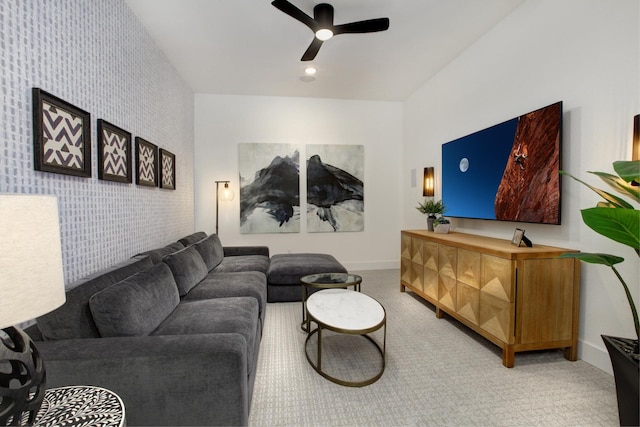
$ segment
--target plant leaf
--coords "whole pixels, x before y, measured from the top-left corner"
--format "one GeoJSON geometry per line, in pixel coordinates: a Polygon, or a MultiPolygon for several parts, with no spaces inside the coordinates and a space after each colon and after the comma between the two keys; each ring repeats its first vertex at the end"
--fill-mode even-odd
{"type": "Polygon", "coordinates": [[[585,224],[598,233],[606,237],[630,247],[637,251],[640,251],[640,211],[631,209],[616,209],[600,207],[595,207],[581,210],[583,220],[585,224]]]}
{"type": "Polygon", "coordinates": [[[623,199],[591,185],[568,173],[563,171],[559,171],[560,174],[568,176],[581,183],[591,189],[599,195],[609,203],[613,207],[628,209],[634,209],[634,207],[623,199]]]}
{"type": "Polygon", "coordinates": [[[596,264],[600,264],[610,266],[617,264],[624,261],[624,258],[613,255],[608,254],[596,253],[591,253],[578,252],[574,253],[567,253],[563,254],[558,258],[575,258],[588,263],[596,264]]]}
{"type": "Polygon", "coordinates": [[[636,160],[634,161],[617,161],[613,163],[614,169],[619,176],[628,183],[632,181],[640,182],[640,160],[636,160]]]}
{"type": "Polygon", "coordinates": [[[624,179],[614,175],[602,172],[597,172],[589,171],[589,173],[599,176],[605,183],[614,189],[619,193],[626,196],[630,197],[636,201],[636,202],[640,202],[640,187],[636,187],[629,184],[629,182],[624,179]]]}

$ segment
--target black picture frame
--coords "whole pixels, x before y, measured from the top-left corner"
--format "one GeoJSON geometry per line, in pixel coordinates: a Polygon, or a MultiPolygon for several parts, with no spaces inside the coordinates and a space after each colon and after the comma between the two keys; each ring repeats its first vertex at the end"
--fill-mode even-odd
{"type": "Polygon", "coordinates": [[[141,186],[156,187],[158,186],[158,147],[154,144],[139,137],[135,137],[136,163],[136,184],[141,186]]]}
{"type": "Polygon", "coordinates": [[[532,247],[533,245],[530,239],[527,238],[524,234],[525,234],[525,230],[524,229],[516,228],[514,232],[514,234],[512,238],[511,243],[516,246],[523,246],[532,247]]]}
{"type": "Polygon", "coordinates": [[[124,183],[132,183],[132,134],[102,119],[98,119],[97,124],[98,146],[98,175],[99,179],[124,183]]]}
{"type": "Polygon", "coordinates": [[[515,228],[514,234],[512,238],[511,243],[516,246],[520,246],[525,230],[519,228],[515,228]]]}
{"type": "Polygon", "coordinates": [[[33,134],[34,156],[34,168],[39,171],[70,175],[81,177],[91,177],[92,170],[91,161],[91,114],[39,88],[32,88],[33,134]]]}
{"type": "Polygon", "coordinates": [[[159,151],[159,182],[160,188],[165,189],[176,190],[176,170],[175,155],[167,150],[161,148],[159,151]]]}

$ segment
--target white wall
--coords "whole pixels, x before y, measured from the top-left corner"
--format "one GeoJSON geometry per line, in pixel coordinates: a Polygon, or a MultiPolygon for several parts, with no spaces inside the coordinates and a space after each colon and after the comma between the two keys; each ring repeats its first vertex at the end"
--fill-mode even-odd
{"type": "MultiPolygon", "coordinates": [[[[412,208],[421,197],[419,189],[408,186],[409,170],[431,165],[440,170],[440,146],[449,141],[560,100],[564,102],[563,169],[599,185],[600,180],[587,178],[586,170],[612,171],[611,162],[631,158],[632,117],[640,112],[640,40],[639,29],[640,3],[636,0],[528,0],[426,84],[405,102],[403,170],[403,228],[424,228],[424,218],[412,208]]],[[[510,239],[516,225],[525,228],[533,242],[594,252],[607,252],[626,257],[621,271],[635,296],[636,303],[640,303],[640,266],[637,255],[627,247],[609,242],[582,224],[579,209],[594,206],[599,197],[568,178],[563,180],[562,226],[536,225],[473,220],[453,220],[454,229],[461,231],[510,239]]],[[[610,364],[600,334],[635,337],[632,318],[621,286],[609,268],[583,264],[580,313],[579,357],[611,373],[610,364]]]]}
{"type": "Polygon", "coordinates": [[[219,211],[219,234],[224,245],[238,245],[255,244],[269,246],[272,254],[292,252],[319,252],[332,254],[349,269],[398,268],[401,213],[400,173],[402,161],[402,104],[395,102],[379,102],[300,98],[239,96],[197,94],[195,100],[195,229],[215,233],[215,180],[229,180],[236,197],[231,203],[221,202],[219,211]],[[238,143],[278,143],[297,144],[301,146],[301,232],[281,234],[239,234],[238,143]],[[305,144],[344,144],[363,145],[365,160],[364,196],[365,216],[363,232],[327,233],[307,233],[305,216],[306,208],[306,156],[304,148],[305,144]]]}

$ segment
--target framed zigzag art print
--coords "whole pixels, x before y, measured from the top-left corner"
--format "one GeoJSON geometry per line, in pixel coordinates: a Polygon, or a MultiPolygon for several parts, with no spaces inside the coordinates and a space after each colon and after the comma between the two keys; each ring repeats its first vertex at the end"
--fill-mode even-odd
{"type": "Polygon", "coordinates": [[[91,177],[91,122],[89,113],[61,99],[38,88],[32,88],[33,112],[34,164],[34,170],[85,177],[91,177]]]}
{"type": "Polygon", "coordinates": [[[158,186],[158,147],[155,145],[137,136],[135,139],[136,144],[135,145],[137,165],[136,184],[143,186],[156,187],[158,186]]]}
{"type": "Polygon", "coordinates": [[[132,164],[131,142],[132,134],[101,119],[97,120],[98,148],[98,179],[126,183],[132,183],[132,164]]]}
{"type": "Polygon", "coordinates": [[[159,180],[160,188],[174,190],[176,189],[176,180],[175,178],[176,174],[175,155],[168,151],[161,148],[159,151],[159,156],[160,160],[159,167],[159,180]]]}

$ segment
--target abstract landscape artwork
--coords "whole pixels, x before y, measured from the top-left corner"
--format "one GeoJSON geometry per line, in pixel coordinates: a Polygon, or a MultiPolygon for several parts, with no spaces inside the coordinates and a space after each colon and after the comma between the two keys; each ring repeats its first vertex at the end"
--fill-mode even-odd
{"type": "Polygon", "coordinates": [[[245,234],[262,233],[295,233],[300,232],[300,160],[299,149],[295,144],[251,143],[239,143],[238,148],[240,191],[240,232],[245,234]]]}
{"type": "Polygon", "coordinates": [[[307,145],[307,232],[347,232],[362,231],[364,227],[364,145],[307,145]]]}

